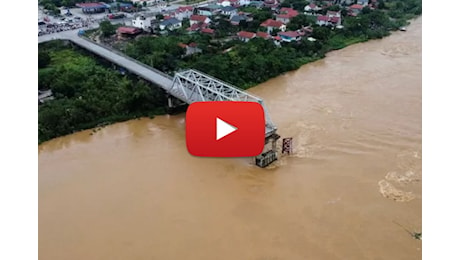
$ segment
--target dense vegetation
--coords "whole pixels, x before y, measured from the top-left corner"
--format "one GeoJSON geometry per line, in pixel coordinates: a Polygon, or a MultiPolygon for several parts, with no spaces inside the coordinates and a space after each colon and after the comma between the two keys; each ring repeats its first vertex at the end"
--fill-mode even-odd
{"type": "Polygon", "coordinates": [[[39,46],[39,76],[39,90],[51,89],[56,99],[39,106],[39,119],[38,123],[39,137],[39,143],[55,137],[65,135],[80,130],[94,127],[105,124],[137,117],[164,113],[165,95],[161,88],[153,87],[141,80],[134,77],[121,75],[118,71],[108,68],[83,52],[66,46],[61,41],[53,41],[39,46]]]}

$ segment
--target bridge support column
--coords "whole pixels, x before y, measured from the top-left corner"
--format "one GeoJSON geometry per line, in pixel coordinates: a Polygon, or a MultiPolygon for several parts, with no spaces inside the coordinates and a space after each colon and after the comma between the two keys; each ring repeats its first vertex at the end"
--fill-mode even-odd
{"type": "Polygon", "coordinates": [[[187,105],[187,103],[183,102],[180,100],[179,100],[173,96],[168,94],[167,96],[167,100],[168,114],[174,114],[179,112],[183,112],[185,111],[184,109],[187,105]]]}
{"type": "Polygon", "coordinates": [[[265,144],[263,152],[259,155],[255,157],[255,161],[256,165],[263,168],[267,166],[278,159],[277,154],[277,140],[281,137],[275,132],[265,138],[265,144]]]}

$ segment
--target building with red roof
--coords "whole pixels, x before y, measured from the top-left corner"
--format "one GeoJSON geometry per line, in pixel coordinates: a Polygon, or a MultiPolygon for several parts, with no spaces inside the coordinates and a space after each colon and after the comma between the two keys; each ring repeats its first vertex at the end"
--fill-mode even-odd
{"type": "Polygon", "coordinates": [[[186,12],[188,11],[193,12],[193,8],[194,9],[192,6],[182,6],[178,8],[177,11],[180,12],[186,12]]]}
{"type": "Polygon", "coordinates": [[[267,29],[267,33],[270,33],[275,29],[283,31],[287,30],[286,29],[286,25],[279,21],[278,21],[271,19],[267,19],[267,20],[263,22],[260,26],[262,27],[266,27],[267,29]]]}
{"type": "Polygon", "coordinates": [[[350,15],[355,16],[359,14],[362,10],[364,7],[364,6],[359,4],[356,4],[349,6],[349,11],[350,15]]]}
{"type": "Polygon", "coordinates": [[[142,33],[142,29],[137,28],[133,27],[118,27],[116,31],[118,37],[120,38],[129,37],[133,37],[141,33],[142,33]]]}
{"type": "Polygon", "coordinates": [[[278,36],[280,36],[282,40],[286,42],[297,41],[301,39],[301,38],[299,33],[295,31],[288,31],[284,32],[280,32],[279,31],[278,36]]]}
{"type": "Polygon", "coordinates": [[[215,31],[214,29],[208,28],[202,28],[201,31],[202,33],[207,34],[214,35],[215,31]]]}
{"type": "Polygon", "coordinates": [[[190,20],[190,25],[192,25],[198,23],[210,23],[211,21],[209,17],[202,15],[191,15],[190,20]]]}
{"type": "Polygon", "coordinates": [[[285,24],[289,23],[292,18],[300,14],[295,10],[291,8],[284,7],[280,9],[280,13],[277,15],[276,16],[276,20],[279,21],[283,22],[285,24]]]}
{"type": "Polygon", "coordinates": [[[131,35],[140,33],[142,32],[139,28],[131,27],[120,27],[117,29],[117,33],[127,34],[131,34],[131,35]]]}
{"type": "Polygon", "coordinates": [[[326,15],[322,15],[318,16],[317,17],[316,25],[317,24],[321,26],[325,25],[328,26],[336,26],[341,25],[341,13],[339,12],[331,11],[327,11],[326,15]]]}
{"type": "Polygon", "coordinates": [[[255,38],[256,37],[256,33],[252,32],[245,31],[241,31],[237,33],[238,38],[242,41],[247,42],[251,39],[255,38]]]}
{"type": "Polygon", "coordinates": [[[270,39],[271,37],[271,35],[265,32],[260,32],[260,31],[256,33],[256,37],[262,38],[265,39],[270,39]]]}

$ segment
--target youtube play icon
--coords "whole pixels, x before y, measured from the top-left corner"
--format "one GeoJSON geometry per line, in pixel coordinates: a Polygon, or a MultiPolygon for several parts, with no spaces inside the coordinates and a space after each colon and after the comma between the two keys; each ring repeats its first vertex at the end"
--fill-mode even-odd
{"type": "Polygon", "coordinates": [[[191,104],[188,108],[186,115],[186,140],[187,148],[190,154],[195,156],[212,157],[250,157],[259,155],[263,151],[265,140],[265,121],[263,108],[259,103],[253,102],[216,101],[212,102],[196,102],[191,104]]]}

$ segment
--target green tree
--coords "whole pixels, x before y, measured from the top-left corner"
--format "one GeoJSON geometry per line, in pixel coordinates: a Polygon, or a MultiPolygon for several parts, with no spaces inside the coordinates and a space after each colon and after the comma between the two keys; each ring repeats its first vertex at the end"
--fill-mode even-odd
{"type": "Polygon", "coordinates": [[[329,37],[331,34],[331,30],[327,27],[318,27],[313,30],[312,37],[318,40],[323,41],[325,41],[330,38],[329,37]]]}
{"type": "Polygon", "coordinates": [[[316,20],[315,19],[314,17],[305,15],[304,14],[300,14],[293,18],[292,18],[290,22],[288,23],[287,28],[289,30],[295,30],[299,29],[304,26],[309,26],[314,25],[316,20]]]}
{"type": "Polygon", "coordinates": [[[51,59],[48,52],[46,51],[39,51],[38,54],[38,68],[44,68],[50,64],[51,59]]]}
{"type": "Polygon", "coordinates": [[[100,29],[104,37],[107,37],[111,35],[115,34],[116,30],[116,26],[114,25],[109,21],[102,21],[100,24],[100,29]]]}

